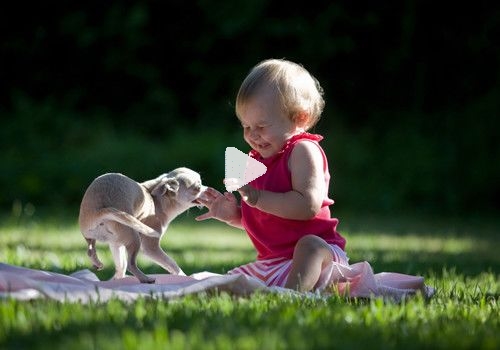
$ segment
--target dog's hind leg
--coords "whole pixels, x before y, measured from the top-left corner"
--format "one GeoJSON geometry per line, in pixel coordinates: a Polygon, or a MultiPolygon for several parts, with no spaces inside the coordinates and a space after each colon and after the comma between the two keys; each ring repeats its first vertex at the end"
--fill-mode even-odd
{"type": "Polygon", "coordinates": [[[125,277],[127,268],[127,254],[125,246],[121,244],[115,243],[109,243],[110,251],[111,251],[115,266],[115,273],[112,279],[120,279],[125,277]]]}
{"type": "MultiPolygon", "coordinates": [[[[118,235],[117,239],[115,243],[124,246],[126,253],[126,259],[123,255],[123,251],[118,251],[118,256],[115,261],[118,261],[121,265],[121,266],[125,265],[127,270],[135,276],[142,283],[154,283],[155,279],[144,274],[137,266],[137,256],[140,250],[141,242],[139,234],[133,229],[127,226],[123,225],[117,223],[119,230],[114,230],[118,235]],[[124,260],[126,262],[124,265],[124,260]]],[[[117,274],[123,271],[117,269],[117,274]]]]}
{"type": "Polygon", "coordinates": [[[144,254],[152,260],[157,263],[163,268],[172,274],[185,276],[185,274],[182,270],[173,259],[168,256],[161,248],[158,239],[144,236],[142,239],[141,249],[142,249],[144,254]]]}
{"type": "Polygon", "coordinates": [[[128,257],[128,265],[129,263],[128,271],[129,271],[137,278],[138,278],[141,283],[153,283],[155,282],[155,278],[146,275],[138,268],[136,263],[137,255],[139,251],[139,246],[135,246],[130,245],[126,246],[128,257]]]}
{"type": "Polygon", "coordinates": [[[97,270],[101,270],[102,269],[104,265],[103,264],[99,259],[96,252],[96,240],[94,239],[85,238],[87,242],[88,246],[87,254],[91,260],[93,265],[97,270]]]}
{"type": "Polygon", "coordinates": [[[153,283],[155,279],[147,276],[138,268],[136,262],[138,253],[140,249],[141,242],[139,234],[133,229],[128,226],[115,222],[106,222],[106,230],[111,233],[110,239],[108,240],[115,264],[115,274],[112,279],[119,279],[124,277],[127,270],[137,278],[142,283],[153,283]]]}

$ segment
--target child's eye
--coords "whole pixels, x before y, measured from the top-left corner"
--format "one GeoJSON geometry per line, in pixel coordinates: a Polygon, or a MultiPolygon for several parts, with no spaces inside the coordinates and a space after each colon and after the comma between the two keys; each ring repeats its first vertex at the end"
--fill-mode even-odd
{"type": "Polygon", "coordinates": [[[266,129],[266,125],[260,125],[253,127],[253,128],[247,125],[241,125],[243,129],[243,130],[248,131],[253,129],[254,130],[258,130],[260,131],[264,129],[265,127],[266,129]]]}

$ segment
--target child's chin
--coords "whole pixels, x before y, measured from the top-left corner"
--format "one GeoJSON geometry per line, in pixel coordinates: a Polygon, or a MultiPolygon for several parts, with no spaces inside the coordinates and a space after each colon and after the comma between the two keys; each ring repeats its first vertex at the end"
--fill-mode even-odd
{"type": "Polygon", "coordinates": [[[265,158],[266,158],[273,155],[274,153],[270,145],[265,145],[267,146],[260,146],[254,149],[258,152],[265,158]]]}

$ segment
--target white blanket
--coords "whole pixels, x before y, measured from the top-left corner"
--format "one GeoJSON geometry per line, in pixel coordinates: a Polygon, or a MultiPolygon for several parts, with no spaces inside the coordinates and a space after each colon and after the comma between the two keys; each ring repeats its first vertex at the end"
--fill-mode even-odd
{"type": "MultiPolygon", "coordinates": [[[[328,294],[327,289],[313,293],[295,293],[288,289],[276,287],[267,287],[260,281],[254,278],[243,275],[223,275],[206,272],[197,273],[190,276],[179,276],[167,274],[152,275],[156,278],[155,284],[148,284],[140,283],[135,277],[131,276],[118,280],[101,281],[95,274],[88,270],[82,270],[69,275],[40,270],[31,269],[0,263],[0,298],[11,298],[25,300],[44,298],[52,299],[64,302],[75,302],[106,301],[112,298],[131,301],[141,297],[147,297],[171,299],[202,292],[223,291],[235,295],[246,296],[257,291],[277,293],[291,293],[299,295],[322,297],[328,294]]],[[[366,261],[348,266],[336,264],[332,265],[332,274],[337,282],[337,291],[347,296],[368,298],[375,297],[387,297],[397,301],[414,294],[420,289],[429,298],[435,290],[424,285],[422,277],[413,276],[394,273],[385,273],[373,274],[371,267],[366,261]]]]}

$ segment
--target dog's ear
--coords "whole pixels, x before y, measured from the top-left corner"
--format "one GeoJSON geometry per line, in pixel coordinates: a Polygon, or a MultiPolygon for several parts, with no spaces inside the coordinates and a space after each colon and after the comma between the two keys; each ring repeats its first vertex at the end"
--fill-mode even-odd
{"type": "Polygon", "coordinates": [[[177,180],[173,178],[164,177],[156,186],[152,187],[151,194],[154,196],[162,196],[166,194],[171,195],[175,195],[177,192],[179,188],[179,184],[177,180]]]}

